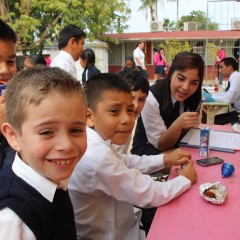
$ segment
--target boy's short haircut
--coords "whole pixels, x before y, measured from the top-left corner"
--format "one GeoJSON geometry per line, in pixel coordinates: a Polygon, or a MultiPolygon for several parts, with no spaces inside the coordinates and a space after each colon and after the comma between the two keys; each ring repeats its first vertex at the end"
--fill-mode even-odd
{"type": "Polygon", "coordinates": [[[86,38],[86,34],[83,31],[83,30],[78,27],[74,25],[66,25],[61,31],[59,35],[58,46],[59,50],[67,46],[68,42],[72,37],[76,39],[75,40],[78,44],[78,41],[82,38],[86,38]]]}
{"type": "Polygon", "coordinates": [[[17,42],[17,36],[14,30],[7,24],[1,19],[0,20],[0,40],[9,41],[11,41],[15,43],[17,42]]]}
{"type": "Polygon", "coordinates": [[[85,98],[81,84],[81,83],[74,78],[68,73],[61,69],[56,67],[52,68],[45,66],[38,66],[30,68],[21,71],[9,81],[6,90],[6,98],[7,120],[21,135],[21,127],[24,121],[26,120],[28,111],[28,106],[31,104],[36,105],[40,104],[42,100],[50,94],[56,92],[66,96],[74,94],[74,93],[80,96],[85,103],[85,98]]]}
{"type": "Polygon", "coordinates": [[[131,94],[131,90],[129,84],[123,79],[119,76],[115,74],[107,73],[102,73],[94,76],[89,79],[86,83],[84,88],[85,90],[86,99],[87,103],[87,106],[94,111],[95,110],[97,105],[101,99],[102,94],[106,91],[110,91],[114,90],[131,94]]]}
{"type": "Polygon", "coordinates": [[[132,91],[137,91],[141,90],[144,94],[145,92],[148,96],[148,94],[150,87],[149,82],[145,77],[143,73],[137,70],[130,68],[125,68],[116,74],[118,74],[120,76],[125,80],[126,80],[128,84],[129,84],[132,91]]]}
{"type": "Polygon", "coordinates": [[[232,57],[227,57],[225,58],[224,58],[219,62],[223,62],[225,66],[226,64],[227,68],[228,66],[232,66],[233,70],[236,71],[238,70],[238,65],[236,59],[232,57]]]}

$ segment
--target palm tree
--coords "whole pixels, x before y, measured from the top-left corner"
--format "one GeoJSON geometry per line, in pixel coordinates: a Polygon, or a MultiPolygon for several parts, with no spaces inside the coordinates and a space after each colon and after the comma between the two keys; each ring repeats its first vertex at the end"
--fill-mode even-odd
{"type": "Polygon", "coordinates": [[[176,1],[177,5],[177,12],[176,15],[177,13],[176,20],[176,30],[178,30],[179,14],[179,0],[167,0],[167,1],[171,2],[175,2],[176,1]]]}
{"type": "Polygon", "coordinates": [[[157,3],[160,1],[158,0],[139,0],[143,3],[142,4],[139,8],[138,11],[142,10],[146,11],[146,20],[148,17],[148,10],[150,10],[151,20],[152,21],[156,21],[158,20],[157,13],[157,3]]]}
{"type": "MultiPolygon", "coordinates": [[[[142,4],[138,10],[138,11],[143,10],[147,11],[146,12],[146,20],[148,17],[148,10],[150,10],[151,17],[151,21],[155,21],[159,19],[155,19],[155,17],[158,18],[157,11],[157,6],[158,2],[162,2],[164,5],[165,0],[140,0],[142,3],[142,4]],[[154,10],[156,11],[154,14],[154,10]]],[[[179,0],[166,0],[168,2],[177,2],[177,10],[176,25],[176,29],[178,29],[178,21],[179,0]]]]}
{"type": "Polygon", "coordinates": [[[165,31],[170,31],[175,30],[175,22],[170,20],[169,18],[164,18],[163,21],[163,27],[165,31]]]}

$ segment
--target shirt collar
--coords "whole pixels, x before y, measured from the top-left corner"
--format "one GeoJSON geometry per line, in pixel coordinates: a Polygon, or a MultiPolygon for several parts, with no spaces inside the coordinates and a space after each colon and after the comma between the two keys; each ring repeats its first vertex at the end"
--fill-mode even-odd
{"type": "Polygon", "coordinates": [[[175,104],[177,100],[171,95],[172,104],[174,105],[175,104]]]}
{"type": "Polygon", "coordinates": [[[108,144],[109,145],[111,145],[111,140],[104,140],[96,131],[89,127],[87,127],[87,138],[93,142],[97,143],[98,142],[104,142],[108,144]]]}
{"type": "Polygon", "coordinates": [[[67,189],[68,179],[60,182],[60,185],[58,185],[52,181],[44,177],[38,173],[28,165],[22,161],[18,155],[16,154],[12,167],[13,171],[16,175],[22,179],[39,192],[42,196],[48,200],[48,201],[53,202],[54,195],[57,188],[61,188],[65,190],[67,189]]]}
{"type": "Polygon", "coordinates": [[[72,56],[72,55],[67,52],[63,50],[60,50],[60,54],[64,56],[66,57],[64,58],[66,58],[71,62],[74,64],[75,67],[75,61],[72,56]]]}

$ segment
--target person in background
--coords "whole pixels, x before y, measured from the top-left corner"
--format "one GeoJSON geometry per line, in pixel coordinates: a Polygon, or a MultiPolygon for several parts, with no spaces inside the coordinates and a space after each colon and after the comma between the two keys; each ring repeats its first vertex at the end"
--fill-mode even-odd
{"type": "Polygon", "coordinates": [[[217,76],[220,84],[222,84],[222,74],[221,76],[219,69],[220,71],[220,61],[225,58],[226,58],[226,54],[224,50],[224,49],[219,46],[218,49],[216,61],[215,65],[217,66],[218,75],[217,76]]]}
{"type": "Polygon", "coordinates": [[[154,80],[156,81],[157,80],[162,79],[166,76],[165,71],[165,67],[167,67],[167,63],[164,56],[164,49],[162,48],[160,48],[158,52],[157,48],[152,49],[155,51],[154,56],[155,72],[154,80]]]}
{"type": "Polygon", "coordinates": [[[141,71],[142,71],[146,79],[148,79],[148,74],[147,69],[145,65],[145,55],[143,51],[144,47],[144,41],[138,41],[136,45],[135,50],[133,52],[134,61],[137,68],[141,71]]]}
{"type": "MultiPolygon", "coordinates": [[[[0,83],[6,85],[9,80],[15,75],[17,71],[16,62],[16,48],[17,36],[13,29],[2,20],[0,19],[0,83]]],[[[0,128],[0,170],[6,165],[11,164],[14,158],[15,152],[8,144],[6,139],[2,133],[0,128]]],[[[5,97],[3,94],[0,98],[0,127],[6,120],[6,108],[5,97]]]]}
{"type": "MultiPolygon", "coordinates": [[[[211,97],[214,101],[220,102],[231,103],[234,107],[233,111],[226,113],[216,115],[215,118],[214,123],[219,125],[223,125],[229,123],[235,123],[239,121],[240,113],[240,73],[237,71],[238,69],[237,63],[235,59],[231,57],[223,58],[220,62],[220,74],[221,74],[223,78],[227,78],[229,79],[227,89],[226,87],[225,92],[217,93],[212,94],[211,97]]],[[[205,95],[207,95],[208,96],[209,95],[205,93],[205,95]]]]}
{"type": "Polygon", "coordinates": [[[81,83],[66,72],[58,68],[52,68],[45,66],[37,66],[19,72],[8,84],[6,94],[7,121],[2,126],[2,131],[9,143],[17,152],[13,164],[0,171],[0,239],[15,240],[34,240],[38,239],[55,240],[76,240],[76,233],[73,210],[67,189],[68,179],[77,163],[85,152],[86,148],[86,105],[81,83]]]}
{"type": "Polygon", "coordinates": [[[195,182],[197,175],[191,160],[184,169],[178,170],[178,177],[164,183],[154,181],[148,174],[161,168],[167,165],[178,165],[184,162],[188,162],[191,157],[188,152],[178,149],[168,154],[155,156],[142,156],[119,154],[111,144],[117,144],[121,145],[126,142],[134,126],[135,118],[133,110],[132,95],[129,84],[123,79],[115,74],[105,73],[94,76],[86,82],[85,89],[88,113],[87,114],[87,150],[81,161],[77,165],[70,179],[69,186],[69,192],[71,200],[73,204],[78,239],[119,239],[123,240],[136,239],[145,239],[145,232],[140,230],[139,218],[133,205],[143,207],[159,206],[167,203],[187,190],[195,182]]]}
{"type": "Polygon", "coordinates": [[[86,35],[81,29],[74,25],[68,25],[64,27],[60,33],[58,43],[58,47],[60,51],[58,55],[53,59],[50,65],[52,67],[58,67],[66,71],[71,74],[71,75],[77,79],[77,73],[75,63],[75,61],[79,60],[79,58],[83,51],[84,40],[85,40],[86,35]]]}
{"type": "Polygon", "coordinates": [[[122,69],[120,70],[122,71],[126,69],[131,69],[138,70],[138,69],[135,64],[132,56],[127,56],[125,59],[124,65],[122,69]]]}
{"type": "Polygon", "coordinates": [[[24,64],[24,69],[35,66],[40,64],[43,65],[47,65],[47,63],[42,54],[36,54],[34,55],[30,55],[25,57],[24,64]]]}
{"type": "MultiPolygon", "coordinates": [[[[130,86],[132,93],[132,97],[134,106],[133,113],[134,111],[135,121],[139,117],[146,100],[149,90],[149,81],[144,77],[143,73],[139,71],[132,68],[124,68],[124,69],[117,73],[117,74],[125,80],[130,86]]],[[[127,154],[128,152],[129,147],[132,140],[132,132],[129,136],[128,141],[123,145],[115,145],[115,146],[118,151],[118,152],[127,154]]]]}
{"type": "Polygon", "coordinates": [[[84,50],[80,56],[80,63],[82,67],[84,70],[82,74],[82,84],[85,84],[88,79],[97,74],[101,73],[101,71],[100,70],[96,68],[95,63],[95,54],[93,50],[89,48],[85,49],[84,50]]]}
{"type": "Polygon", "coordinates": [[[171,148],[175,146],[182,137],[189,129],[198,125],[201,121],[201,115],[200,110],[202,94],[202,86],[204,71],[204,62],[199,54],[188,52],[181,52],[175,56],[168,74],[166,78],[152,85],[141,114],[138,120],[133,141],[133,146],[131,153],[139,155],[154,155],[171,148]]]}

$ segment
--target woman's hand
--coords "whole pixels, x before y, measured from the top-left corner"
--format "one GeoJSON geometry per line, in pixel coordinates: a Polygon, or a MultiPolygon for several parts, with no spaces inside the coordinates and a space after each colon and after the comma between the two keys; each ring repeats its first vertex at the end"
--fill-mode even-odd
{"type": "Polygon", "coordinates": [[[183,113],[175,120],[173,124],[175,124],[173,125],[179,129],[189,129],[196,126],[198,119],[198,114],[200,113],[196,112],[185,112],[183,113]]]}

